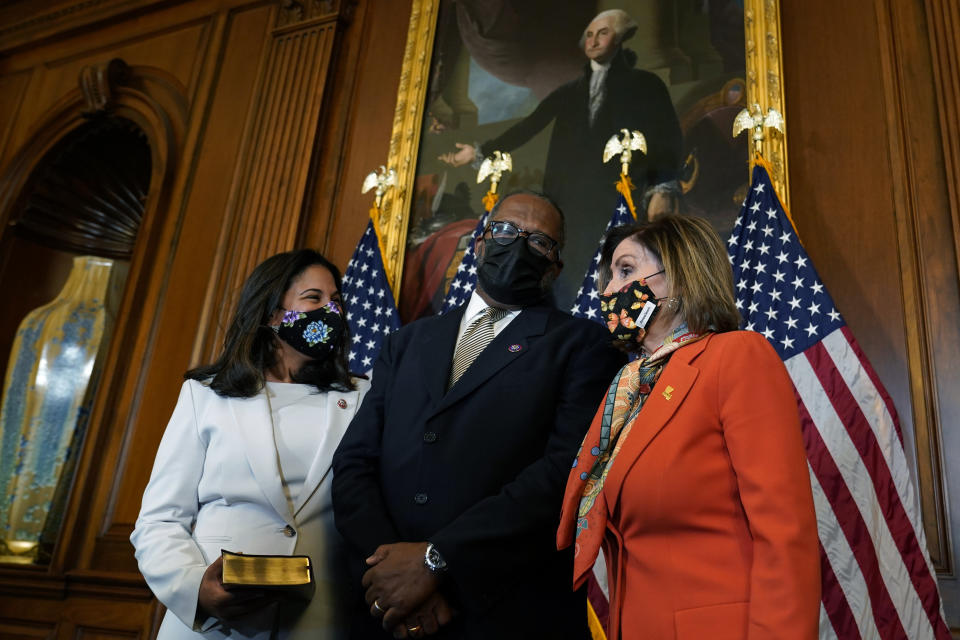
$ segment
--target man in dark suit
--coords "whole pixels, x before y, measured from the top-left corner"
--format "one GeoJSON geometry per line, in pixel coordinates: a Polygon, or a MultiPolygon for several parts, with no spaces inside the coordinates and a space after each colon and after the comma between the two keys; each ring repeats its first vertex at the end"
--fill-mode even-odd
{"type": "MultiPolygon", "coordinates": [[[[648,188],[677,178],[681,163],[682,132],[671,98],[663,81],[655,73],[635,68],[636,54],[622,46],[636,31],[637,25],[623,10],[613,9],[598,14],[584,30],[580,43],[587,60],[582,76],[559,87],[543,99],[534,111],[498,136],[479,145],[457,144],[458,151],[442,155],[440,159],[456,167],[475,161],[495,150],[509,152],[521,146],[549,125],[553,124],[544,171],[543,187],[568,215],[575,231],[565,254],[572,271],[559,283],[558,300],[568,308],[596,249],[596,243],[616,205],[618,195],[613,187],[619,178],[620,164],[614,161],[602,163],[603,149],[608,139],[622,129],[639,130],[646,138],[647,154],[634,153],[631,175],[640,195],[648,188]]],[[[639,213],[645,219],[646,210],[639,213]]]]}
{"type": "Polygon", "coordinates": [[[367,569],[362,580],[366,598],[355,620],[354,638],[388,637],[380,626],[401,636],[422,637],[438,630],[439,638],[587,638],[585,594],[571,592],[572,551],[556,552],[554,541],[566,475],[583,436],[610,380],[626,360],[611,347],[603,327],[540,304],[562,265],[558,254],[563,240],[563,214],[549,199],[531,192],[507,195],[492,212],[490,225],[475,246],[479,260],[477,290],[467,305],[449,314],[420,320],[387,337],[373,372],[373,385],[334,457],[333,500],[337,527],[358,555],[354,567],[367,569]]]}

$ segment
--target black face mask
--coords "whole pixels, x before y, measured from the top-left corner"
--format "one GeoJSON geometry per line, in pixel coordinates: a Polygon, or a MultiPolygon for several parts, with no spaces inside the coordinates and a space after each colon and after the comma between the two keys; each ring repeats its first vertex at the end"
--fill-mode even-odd
{"type": "Polygon", "coordinates": [[[534,254],[529,249],[526,242],[519,238],[511,244],[504,246],[490,240],[485,240],[484,256],[478,270],[478,281],[482,289],[495,301],[509,305],[528,306],[536,303],[542,299],[546,293],[541,283],[545,274],[554,263],[548,258],[534,254]]]}
{"type": "Polygon", "coordinates": [[[345,322],[339,305],[332,300],[324,306],[309,312],[286,310],[278,325],[269,325],[276,333],[278,337],[300,353],[313,359],[322,360],[330,357],[341,340],[345,327],[345,322]]]}
{"type": "Polygon", "coordinates": [[[644,280],[635,280],[614,293],[600,296],[601,311],[605,317],[608,328],[616,340],[628,343],[641,343],[645,337],[647,328],[656,316],[660,309],[659,301],[644,280]]]}

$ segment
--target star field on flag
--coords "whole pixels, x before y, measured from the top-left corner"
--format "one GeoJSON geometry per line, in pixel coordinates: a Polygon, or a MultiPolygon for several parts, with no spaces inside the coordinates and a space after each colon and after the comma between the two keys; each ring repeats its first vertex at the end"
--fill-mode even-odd
{"type": "Polygon", "coordinates": [[[349,364],[352,371],[367,373],[371,370],[378,354],[384,336],[400,328],[400,321],[393,295],[388,283],[375,229],[371,219],[355,250],[342,280],[343,288],[342,295],[347,311],[346,317],[350,328],[351,342],[349,364]]]}
{"type": "Polygon", "coordinates": [[[578,291],[573,305],[570,311],[572,315],[593,320],[602,325],[606,326],[600,310],[599,292],[597,288],[597,279],[602,247],[605,235],[611,228],[636,222],[622,194],[618,198],[614,212],[604,231],[604,236],[600,237],[599,245],[578,291]]]}
{"type": "Polygon", "coordinates": [[[469,243],[458,267],[456,275],[452,281],[441,308],[440,313],[446,313],[458,307],[467,302],[476,286],[477,276],[477,262],[474,250],[475,240],[482,235],[490,214],[486,211],[480,218],[471,236],[469,243]]]}
{"type": "Polygon", "coordinates": [[[742,328],[762,333],[784,359],[802,352],[831,332],[845,325],[798,239],[767,178],[755,180],[728,241],[728,253],[734,273],[734,282],[737,306],[744,320],[742,328]]]}

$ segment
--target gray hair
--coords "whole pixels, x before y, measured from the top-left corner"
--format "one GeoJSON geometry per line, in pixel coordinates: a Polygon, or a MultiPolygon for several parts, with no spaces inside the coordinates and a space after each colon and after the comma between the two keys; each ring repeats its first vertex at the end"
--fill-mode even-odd
{"type": "Polygon", "coordinates": [[[587,31],[590,25],[599,19],[606,18],[612,18],[616,42],[618,45],[631,38],[634,34],[638,26],[628,13],[621,9],[609,9],[597,14],[584,29],[579,42],[579,47],[582,49],[585,43],[587,31]]]}

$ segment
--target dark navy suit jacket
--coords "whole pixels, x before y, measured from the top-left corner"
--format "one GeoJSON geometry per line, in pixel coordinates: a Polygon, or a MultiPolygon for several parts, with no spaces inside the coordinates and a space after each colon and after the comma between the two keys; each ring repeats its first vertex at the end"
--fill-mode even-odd
{"type": "MultiPolygon", "coordinates": [[[[442,588],[460,614],[439,638],[588,638],[584,594],[571,592],[572,551],[556,552],[555,539],[565,481],[572,461],[604,392],[626,358],[611,347],[609,333],[599,325],[546,307],[527,307],[499,334],[448,392],[446,387],[463,308],[454,312],[418,321],[387,337],[373,372],[372,387],[335,454],[333,492],[336,525],[356,554],[353,561],[359,576],[363,559],[380,545],[399,541],[431,541],[449,564],[442,588]]],[[[379,637],[366,606],[358,606],[356,638],[379,637]]]]}

